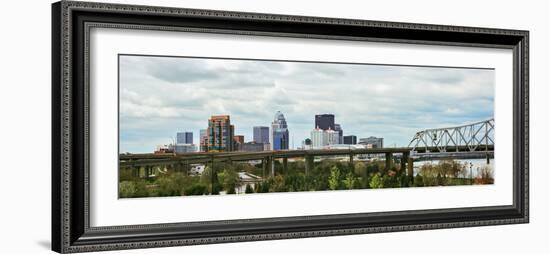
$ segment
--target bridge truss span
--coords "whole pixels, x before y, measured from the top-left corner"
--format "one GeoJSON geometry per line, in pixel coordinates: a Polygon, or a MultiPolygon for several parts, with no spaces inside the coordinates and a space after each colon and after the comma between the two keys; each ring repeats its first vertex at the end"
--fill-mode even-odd
{"type": "Polygon", "coordinates": [[[495,126],[494,119],[492,118],[487,120],[465,125],[443,128],[428,129],[417,132],[408,145],[412,152],[424,151],[427,152],[434,149],[438,152],[458,152],[460,148],[464,149],[471,152],[482,150],[492,150],[494,146],[494,134],[495,126]]]}

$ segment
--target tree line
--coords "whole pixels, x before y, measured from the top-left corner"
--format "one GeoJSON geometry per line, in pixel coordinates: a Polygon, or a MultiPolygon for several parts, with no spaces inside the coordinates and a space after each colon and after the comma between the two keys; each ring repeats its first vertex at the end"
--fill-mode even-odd
{"type": "Polygon", "coordinates": [[[306,174],[304,161],[289,161],[285,171],[280,162],[274,160],[275,174],[272,176],[262,168],[261,164],[240,163],[226,164],[220,163],[206,166],[201,175],[195,176],[169,169],[164,173],[158,172],[155,177],[146,178],[136,177],[129,168],[121,168],[119,176],[119,198],[174,196],[209,195],[228,194],[235,194],[238,187],[244,187],[244,193],[291,192],[390,188],[479,184],[490,184],[494,182],[492,168],[487,166],[483,167],[479,176],[473,177],[468,164],[452,160],[445,160],[434,163],[426,163],[420,167],[415,176],[408,176],[396,167],[385,168],[385,162],[380,160],[366,162],[358,161],[352,163],[336,160],[327,159],[314,163],[314,167],[306,174]],[[238,172],[245,172],[262,177],[260,182],[241,186],[238,172]]]}

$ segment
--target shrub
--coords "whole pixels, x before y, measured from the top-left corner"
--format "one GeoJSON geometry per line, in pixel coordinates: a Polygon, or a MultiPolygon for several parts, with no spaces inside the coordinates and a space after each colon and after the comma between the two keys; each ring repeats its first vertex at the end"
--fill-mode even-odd
{"type": "Polygon", "coordinates": [[[416,187],[423,187],[424,185],[424,181],[423,177],[419,174],[417,174],[414,178],[413,186],[416,187]]]}
{"type": "Polygon", "coordinates": [[[195,184],[194,184],[189,187],[184,189],[184,195],[188,195],[186,196],[193,195],[203,195],[208,193],[208,188],[206,185],[199,183],[195,184]]]}
{"type": "Polygon", "coordinates": [[[134,197],[134,196],[137,191],[137,189],[134,183],[129,181],[124,181],[119,183],[119,197],[122,198],[129,198],[134,197]]]}
{"type": "Polygon", "coordinates": [[[379,188],[383,188],[384,186],[382,180],[382,178],[379,173],[376,173],[371,179],[371,180],[369,184],[370,188],[374,188],[372,189],[379,188]]]}
{"type": "Polygon", "coordinates": [[[340,175],[340,170],[335,166],[334,165],[331,169],[331,172],[328,180],[329,184],[329,188],[332,190],[336,190],[340,188],[340,180],[341,182],[340,175]]]}

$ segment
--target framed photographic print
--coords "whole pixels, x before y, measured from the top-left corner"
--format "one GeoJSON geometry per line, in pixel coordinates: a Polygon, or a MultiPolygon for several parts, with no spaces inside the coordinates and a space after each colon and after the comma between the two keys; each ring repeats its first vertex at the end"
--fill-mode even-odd
{"type": "Polygon", "coordinates": [[[98,3],[62,1],[52,5],[52,137],[52,249],[62,253],[308,237],[521,223],[529,222],[528,150],[528,31],[265,14],[98,3]]]}

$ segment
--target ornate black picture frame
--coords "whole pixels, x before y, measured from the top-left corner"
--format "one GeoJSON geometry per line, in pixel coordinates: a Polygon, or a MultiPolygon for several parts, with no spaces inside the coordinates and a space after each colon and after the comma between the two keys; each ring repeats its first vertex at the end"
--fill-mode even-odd
{"type": "Polygon", "coordinates": [[[529,35],[528,31],[359,20],[233,12],[81,2],[63,1],[52,4],[52,249],[57,252],[64,253],[201,244],[356,234],[523,223],[529,223],[529,141],[528,131],[529,35]],[[91,27],[112,27],[134,29],[173,31],[202,31],[210,33],[221,33],[287,37],[400,43],[413,44],[513,49],[513,127],[513,141],[513,205],[385,212],[256,219],[101,227],[91,227],[89,223],[90,200],[89,185],[89,118],[88,81],[89,70],[87,63],[89,52],[87,34],[91,27]]]}

